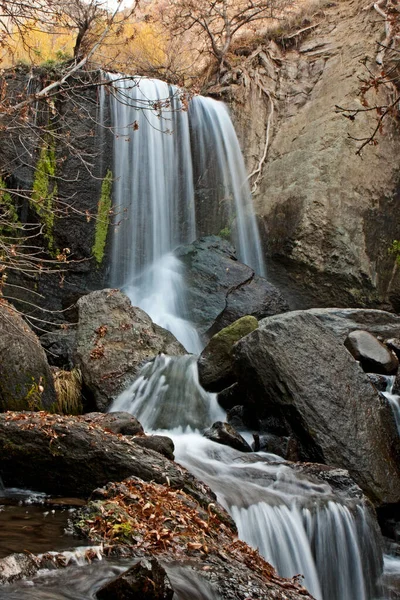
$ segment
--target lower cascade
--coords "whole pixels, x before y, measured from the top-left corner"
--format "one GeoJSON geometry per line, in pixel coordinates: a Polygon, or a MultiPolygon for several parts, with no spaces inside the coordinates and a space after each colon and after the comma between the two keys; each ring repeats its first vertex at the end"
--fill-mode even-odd
{"type": "Polygon", "coordinates": [[[202,437],[199,431],[221,416],[214,395],[205,393],[199,384],[195,358],[190,356],[175,358],[160,356],[144,367],[134,383],[115,401],[110,410],[124,410],[132,413],[140,420],[146,430],[167,433],[174,440],[176,460],[200,479],[207,483],[217,495],[218,500],[228,511],[236,523],[240,538],[256,548],[277,570],[279,575],[290,578],[298,575],[304,577],[304,585],[317,600],[369,600],[380,597],[378,578],[381,570],[382,559],[379,536],[374,526],[367,506],[359,500],[344,499],[326,483],[317,483],[298,473],[278,456],[264,453],[245,454],[202,437]]]}

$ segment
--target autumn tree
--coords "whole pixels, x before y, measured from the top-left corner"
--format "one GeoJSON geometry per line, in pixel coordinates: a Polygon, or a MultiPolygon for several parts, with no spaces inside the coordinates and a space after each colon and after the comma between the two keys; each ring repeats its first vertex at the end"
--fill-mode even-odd
{"type": "Polygon", "coordinates": [[[163,19],[168,28],[179,36],[190,31],[203,41],[206,50],[216,58],[221,70],[226,63],[227,57],[233,41],[238,36],[239,32],[254,30],[263,22],[280,18],[286,8],[292,4],[292,0],[170,0],[164,5],[163,14],[163,19]]]}

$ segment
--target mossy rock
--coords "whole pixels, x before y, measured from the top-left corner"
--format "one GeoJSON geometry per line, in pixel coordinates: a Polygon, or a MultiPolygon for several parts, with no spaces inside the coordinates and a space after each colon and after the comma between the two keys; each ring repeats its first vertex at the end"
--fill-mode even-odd
{"type": "Polygon", "coordinates": [[[1,331],[0,342],[0,411],[15,410],[26,410],[33,411],[49,409],[56,399],[53,378],[44,352],[37,337],[14,308],[2,299],[0,306],[0,327],[1,331]]]}
{"type": "Polygon", "coordinates": [[[232,351],[235,344],[241,339],[253,331],[258,328],[258,322],[256,318],[248,315],[239,319],[213,336],[202,353],[198,361],[200,382],[207,390],[215,392],[220,391],[234,382],[234,375],[232,369],[232,351]]]}

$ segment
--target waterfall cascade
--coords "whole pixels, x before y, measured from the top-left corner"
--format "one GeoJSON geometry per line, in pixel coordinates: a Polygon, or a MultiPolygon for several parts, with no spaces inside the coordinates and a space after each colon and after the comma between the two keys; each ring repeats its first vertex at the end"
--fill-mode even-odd
{"type": "MultiPolygon", "coordinates": [[[[241,154],[229,116],[223,104],[210,99],[198,97],[191,100],[187,112],[180,91],[163,83],[144,79],[123,79],[112,75],[114,94],[111,99],[112,125],[116,137],[114,148],[115,179],[114,190],[118,223],[113,246],[112,283],[124,287],[132,301],[145,309],[157,323],[168,328],[192,351],[198,350],[199,344],[188,324],[180,318],[184,312],[184,283],[179,263],[171,251],[179,244],[192,241],[197,233],[218,233],[215,228],[232,230],[240,258],[262,275],[263,269],[260,243],[241,154]]],[[[114,403],[111,409],[132,412],[147,430],[166,430],[174,440],[176,459],[211,487],[235,520],[242,539],[259,549],[283,576],[304,575],[306,586],[317,600],[371,600],[377,597],[376,579],[380,569],[381,554],[375,530],[370,524],[368,509],[360,501],[341,498],[326,484],[316,483],[298,474],[277,456],[259,453],[246,455],[201,437],[198,430],[223,417],[214,396],[206,393],[199,385],[195,357],[172,358],[160,356],[145,366],[135,381],[114,403]]]]}
{"type": "MultiPolygon", "coordinates": [[[[221,229],[231,232],[240,260],[251,266],[261,275],[264,271],[260,240],[251,202],[244,164],[234,129],[225,106],[220,102],[208,98],[196,97],[191,100],[188,108],[182,91],[161,81],[142,78],[124,78],[118,75],[106,75],[113,83],[110,98],[112,127],[114,134],[114,187],[113,192],[115,217],[112,253],[111,282],[114,287],[123,287],[134,304],[140,306],[160,325],[172,331],[189,351],[198,352],[201,346],[195,331],[182,322],[185,299],[182,269],[179,260],[171,254],[177,246],[195,241],[197,230],[203,234],[219,233],[221,229]]],[[[104,104],[108,99],[103,91],[99,118],[104,114],[104,104]]]]}

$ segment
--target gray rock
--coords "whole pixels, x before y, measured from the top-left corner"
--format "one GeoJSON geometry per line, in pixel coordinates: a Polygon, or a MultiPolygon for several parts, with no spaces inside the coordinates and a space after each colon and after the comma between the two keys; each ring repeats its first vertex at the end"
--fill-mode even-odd
{"type": "Polygon", "coordinates": [[[350,333],[344,342],[345,346],[357,361],[359,361],[364,371],[369,372],[387,375],[392,375],[396,373],[398,369],[399,363],[396,355],[383,345],[377,338],[367,331],[358,330],[350,333]]]}
{"type": "Polygon", "coordinates": [[[106,584],[96,594],[98,600],[172,600],[174,593],[171,583],[165,570],[158,560],[154,558],[150,560],[143,558],[137,563],[122,574],[106,584]]]}
{"type": "Polygon", "coordinates": [[[15,553],[0,559],[0,584],[9,584],[20,579],[34,575],[39,570],[39,561],[32,555],[20,553],[15,553]]]}
{"type": "Polygon", "coordinates": [[[122,291],[109,289],[94,292],[83,297],[78,301],[79,315],[77,338],[77,359],[82,372],[84,383],[92,393],[98,410],[104,411],[115,397],[132,381],[142,365],[160,353],[175,355],[185,354],[184,348],[171,333],[156,325],[144,311],[131,305],[129,298],[122,291]]]}
{"type": "Polygon", "coordinates": [[[296,461],[300,460],[297,440],[293,437],[283,436],[279,436],[272,434],[266,434],[260,436],[252,445],[253,451],[260,451],[275,454],[289,461],[296,461]]]}
{"type": "Polygon", "coordinates": [[[103,428],[116,434],[120,434],[133,436],[137,435],[144,434],[143,427],[135,417],[129,413],[120,411],[116,412],[108,413],[87,413],[82,417],[85,421],[94,423],[101,426],[103,428]]]}
{"type": "Polygon", "coordinates": [[[298,311],[265,319],[260,322],[258,329],[238,342],[235,348],[236,362],[235,367],[240,383],[247,387],[248,393],[261,415],[273,410],[278,414],[302,445],[303,458],[346,469],[376,506],[400,501],[400,441],[392,412],[388,404],[371,385],[368,378],[345,348],[340,340],[309,311],[298,311]]]}
{"type": "Polygon", "coordinates": [[[256,318],[252,316],[244,316],[215,334],[208,343],[201,354],[198,361],[199,379],[202,386],[207,390],[213,392],[218,392],[235,382],[235,376],[232,367],[233,360],[232,355],[233,346],[237,341],[258,327],[258,322],[256,318]]]}
{"type": "Polygon", "coordinates": [[[167,436],[155,435],[145,435],[147,436],[135,437],[134,436],[133,441],[137,444],[145,448],[148,448],[157,452],[161,454],[170,460],[174,460],[174,452],[175,448],[172,439],[167,436]]]}
{"type": "Polygon", "coordinates": [[[176,251],[177,256],[182,260],[185,266],[187,289],[187,318],[194,323],[201,334],[208,337],[239,318],[249,314],[259,318],[287,310],[288,306],[279,291],[263,279],[255,276],[253,270],[237,260],[233,246],[227,241],[216,236],[209,236],[200,239],[189,245],[179,247],[176,251]],[[250,297],[252,298],[250,305],[246,305],[250,297]]]}
{"type": "Polygon", "coordinates": [[[2,300],[0,307],[0,411],[15,410],[50,410],[56,401],[53,377],[45,353],[39,342],[38,338],[12,306],[2,300]]]}
{"type": "Polygon", "coordinates": [[[242,452],[252,452],[252,449],[246,441],[232,426],[227,423],[218,421],[203,433],[203,436],[217,443],[231,447],[242,452]]]}

